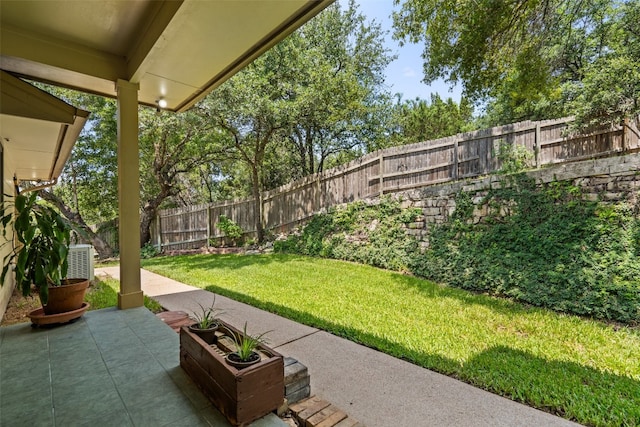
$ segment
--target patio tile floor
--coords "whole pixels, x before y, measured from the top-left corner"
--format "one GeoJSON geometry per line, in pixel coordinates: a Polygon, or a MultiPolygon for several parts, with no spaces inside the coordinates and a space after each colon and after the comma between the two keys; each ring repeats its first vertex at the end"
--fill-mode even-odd
{"type": "MultiPolygon", "coordinates": [[[[83,317],[74,323],[58,327],[34,329],[27,323],[0,328],[0,425],[13,426],[183,426],[229,426],[228,422],[211,404],[179,366],[179,335],[145,308],[118,310],[114,308],[87,312],[83,317]]],[[[271,414],[253,424],[262,427],[286,426],[284,422],[271,414]]]]}

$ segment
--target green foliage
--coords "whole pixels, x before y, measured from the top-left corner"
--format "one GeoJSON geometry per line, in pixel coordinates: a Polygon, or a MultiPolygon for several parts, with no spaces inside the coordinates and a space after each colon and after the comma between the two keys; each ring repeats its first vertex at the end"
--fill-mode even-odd
{"type": "Polygon", "coordinates": [[[287,143],[285,148],[295,154],[292,168],[298,177],[320,172],[329,167],[344,163],[368,151],[372,151],[385,143],[386,123],[390,105],[390,97],[384,84],[385,67],[395,58],[385,44],[385,35],[379,23],[369,22],[359,10],[354,0],[332,4],[286,40],[293,46],[289,66],[295,66],[295,71],[288,77],[291,84],[291,98],[288,107],[293,115],[291,124],[287,130],[287,143]]]}
{"type": "Polygon", "coordinates": [[[238,225],[231,219],[224,215],[220,215],[219,220],[217,226],[224,234],[227,237],[235,242],[236,240],[241,238],[243,234],[242,228],[238,225]]]}
{"type": "Polygon", "coordinates": [[[358,262],[393,270],[407,271],[408,255],[417,249],[417,240],[405,233],[406,225],[414,221],[421,213],[420,209],[401,209],[399,201],[388,197],[381,200],[378,205],[368,205],[361,201],[352,203],[340,208],[332,209],[327,213],[314,216],[298,236],[292,235],[285,241],[276,241],[273,249],[278,252],[300,253],[305,255],[326,257],[358,262]]]}
{"type": "Polygon", "coordinates": [[[329,332],[458,379],[517,401],[589,426],[635,426],[640,418],[640,365],[636,356],[640,351],[640,333],[638,329],[558,313],[460,289],[444,286],[412,276],[348,262],[283,254],[259,255],[195,255],[157,258],[142,261],[146,269],[329,332]]]}
{"type": "MultiPolygon", "coordinates": [[[[142,244],[150,240],[149,228],[157,209],[164,203],[181,193],[181,202],[199,201],[194,194],[193,186],[185,184],[186,176],[200,172],[204,165],[217,164],[220,157],[222,138],[220,132],[212,131],[209,122],[194,109],[178,114],[156,114],[156,110],[141,106],[138,111],[139,117],[141,228],[142,244]]],[[[79,223],[78,217],[90,224],[100,223],[113,220],[117,215],[118,198],[117,167],[117,106],[114,100],[49,86],[45,89],[67,100],[72,104],[90,111],[89,122],[81,134],[62,175],[60,184],[52,190],[70,209],[69,221],[79,223]]],[[[210,172],[214,175],[219,171],[215,170],[210,172]]]]}
{"type": "Polygon", "coordinates": [[[499,2],[488,0],[473,2],[446,0],[395,0],[402,7],[393,14],[395,35],[401,42],[424,43],[424,81],[429,83],[439,78],[462,84],[465,94],[473,100],[489,100],[481,126],[491,126],[525,120],[536,120],[575,115],[580,127],[623,122],[623,118],[635,118],[640,111],[640,58],[638,24],[640,17],[640,3],[636,1],[598,0],[560,0],[499,2]]]}
{"type": "Polygon", "coordinates": [[[464,97],[458,105],[450,97],[445,101],[436,94],[432,94],[430,103],[419,98],[402,102],[398,101],[394,109],[394,131],[390,138],[394,144],[405,144],[421,142],[448,136],[467,131],[473,130],[472,119],[473,107],[464,97]]]}
{"type": "Polygon", "coordinates": [[[559,311],[630,323],[640,321],[640,258],[638,254],[640,220],[628,204],[604,205],[582,199],[579,188],[563,182],[553,182],[538,188],[532,180],[517,175],[510,187],[491,191],[485,201],[491,212],[484,224],[471,225],[469,210],[462,213],[456,212],[460,219],[433,228],[430,237],[430,248],[423,254],[415,255],[411,271],[424,277],[464,289],[505,296],[534,305],[559,311]]]}
{"type": "Polygon", "coordinates": [[[531,166],[531,162],[534,154],[525,147],[521,145],[516,145],[502,142],[499,146],[499,151],[497,156],[501,166],[499,170],[499,174],[509,174],[522,172],[531,166]]]}
{"type": "Polygon", "coordinates": [[[65,201],[66,205],[71,207],[72,211],[79,214],[89,225],[111,220],[117,216],[118,197],[117,172],[117,125],[116,116],[117,106],[114,100],[50,86],[45,89],[66,100],[70,103],[91,112],[88,122],[75,145],[70,158],[66,165],[58,185],[52,188],[53,192],[65,201]]]}
{"type": "Polygon", "coordinates": [[[253,352],[257,349],[259,345],[266,344],[264,337],[267,334],[272,331],[265,332],[258,335],[251,335],[247,333],[247,322],[245,322],[243,332],[240,334],[231,334],[236,346],[236,352],[241,361],[245,362],[249,361],[253,352]]]}
{"type": "MultiPolygon", "coordinates": [[[[118,301],[119,281],[111,278],[108,278],[104,280],[97,280],[90,286],[85,295],[85,301],[90,304],[90,310],[94,310],[112,307],[116,306],[118,301]]],[[[144,306],[152,312],[155,313],[163,312],[162,306],[155,300],[144,294],[144,306]]]]}
{"type": "Polygon", "coordinates": [[[215,295],[213,301],[210,307],[205,307],[200,304],[198,304],[200,308],[200,312],[194,312],[193,317],[195,321],[195,325],[200,329],[209,329],[214,327],[218,325],[218,318],[223,312],[223,311],[215,307],[215,295]]]}
{"type": "Polygon", "coordinates": [[[583,78],[579,81],[569,81],[563,87],[571,111],[576,117],[575,128],[590,130],[604,125],[621,124],[624,118],[635,119],[640,113],[640,33],[637,26],[640,21],[640,2],[636,1],[622,2],[619,7],[609,9],[601,30],[597,33],[600,38],[592,41],[593,44],[602,43],[602,39],[606,40],[606,48],[592,61],[587,62],[583,68],[583,78]]]}
{"type": "MultiPolygon", "coordinates": [[[[62,278],[66,278],[68,266],[67,258],[70,241],[70,229],[58,212],[49,206],[37,203],[37,192],[16,195],[14,204],[5,204],[0,213],[3,237],[7,239],[7,230],[12,231],[9,225],[13,220],[13,228],[18,243],[4,258],[0,283],[4,284],[5,278],[10,271],[11,263],[15,263],[16,284],[21,287],[23,295],[28,296],[31,291],[31,284],[35,285],[39,292],[42,304],[47,304],[48,298],[48,286],[60,286],[62,278]]],[[[13,244],[13,240],[9,235],[9,241],[5,240],[3,246],[13,244]]]]}
{"type": "MultiPolygon", "coordinates": [[[[388,198],[373,207],[359,201],[316,216],[303,228],[302,232],[274,245],[276,251],[348,260],[399,271],[407,271],[452,286],[512,298],[530,304],[565,312],[630,323],[640,322],[640,218],[628,204],[605,205],[583,199],[580,188],[567,183],[554,181],[541,187],[523,175],[513,174],[505,177],[504,188],[492,190],[482,203],[487,206],[489,214],[481,224],[474,224],[471,219],[475,208],[470,194],[462,192],[456,197],[456,208],[447,223],[429,228],[429,250],[421,251],[415,238],[407,235],[405,227],[421,214],[419,209],[401,210],[398,202],[388,198]]],[[[506,171],[515,172],[524,164],[505,157],[506,171]]]]}
{"type": "MultiPolygon", "coordinates": [[[[276,45],[214,91],[197,107],[212,125],[226,136],[226,155],[238,165],[245,185],[254,199],[259,199],[261,192],[307,174],[321,171],[327,164],[337,159],[346,160],[360,153],[380,139],[384,130],[381,124],[385,116],[386,98],[384,91],[383,69],[392,59],[384,45],[380,25],[367,23],[364,16],[357,12],[357,7],[352,0],[344,10],[338,2],[329,7],[301,29],[276,45]]],[[[257,240],[260,244],[264,238],[261,209],[263,205],[259,202],[254,205],[257,240]]]]}
{"type": "Polygon", "coordinates": [[[161,253],[155,245],[150,243],[146,243],[141,249],[140,251],[140,255],[142,259],[145,259],[152,258],[159,255],[161,253]]]}
{"type": "Polygon", "coordinates": [[[425,82],[429,83],[439,78],[462,82],[465,90],[468,94],[476,97],[484,94],[504,77],[507,71],[513,68],[544,74],[548,72],[544,62],[540,60],[541,53],[535,47],[540,47],[549,28],[558,22],[560,11],[554,11],[560,1],[535,2],[517,1],[512,3],[483,0],[473,4],[467,2],[427,0],[403,0],[399,11],[393,12],[395,38],[413,43],[424,42],[424,64],[425,82]]]}

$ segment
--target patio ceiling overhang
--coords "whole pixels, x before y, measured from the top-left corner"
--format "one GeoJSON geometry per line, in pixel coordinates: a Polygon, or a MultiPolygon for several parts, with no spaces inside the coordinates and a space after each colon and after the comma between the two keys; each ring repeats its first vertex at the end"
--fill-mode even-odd
{"type": "Polygon", "coordinates": [[[89,113],[74,107],[51,95],[3,71],[0,71],[0,138],[2,142],[7,172],[19,181],[36,180],[52,181],[58,178],[87,119],[89,113]]]}
{"type": "Polygon", "coordinates": [[[171,1],[143,0],[133,1],[111,0],[85,2],[56,0],[3,0],[0,4],[0,68],[31,79],[111,97],[117,97],[115,82],[122,80],[139,85],[138,99],[141,104],[155,106],[160,99],[167,101],[166,109],[173,111],[186,110],[223,82],[330,4],[334,0],[183,0],[171,1]]]}

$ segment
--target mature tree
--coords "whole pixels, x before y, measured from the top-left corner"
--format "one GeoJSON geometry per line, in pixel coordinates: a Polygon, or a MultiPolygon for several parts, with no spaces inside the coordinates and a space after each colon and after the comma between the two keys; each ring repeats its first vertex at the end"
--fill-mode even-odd
{"type": "Polygon", "coordinates": [[[415,143],[452,135],[473,129],[472,105],[463,97],[459,104],[449,98],[445,101],[437,94],[431,94],[431,103],[420,98],[404,101],[399,100],[395,107],[394,114],[395,128],[390,138],[397,144],[415,143]]]}
{"type": "Polygon", "coordinates": [[[638,104],[637,85],[627,77],[636,75],[638,62],[632,47],[623,44],[618,40],[637,41],[637,0],[627,2],[614,0],[546,0],[539,2],[517,0],[512,2],[485,0],[473,2],[422,0],[404,0],[399,11],[394,13],[395,36],[403,42],[425,42],[424,63],[425,81],[429,82],[442,77],[451,82],[460,82],[470,99],[492,100],[488,107],[492,122],[499,122],[542,118],[575,113],[590,116],[605,113],[608,121],[621,122],[624,117],[634,116],[632,109],[621,107],[625,102],[606,101],[610,108],[603,110],[593,103],[587,103],[586,109],[579,109],[575,99],[575,88],[593,88],[591,94],[598,98],[607,98],[608,87],[612,85],[622,93],[616,98],[638,104]],[[604,72],[609,76],[605,83],[599,74],[604,72]]]}
{"type": "Polygon", "coordinates": [[[141,214],[140,233],[141,245],[151,240],[150,227],[160,207],[166,200],[178,196],[183,189],[180,184],[183,176],[217,160],[224,150],[220,144],[222,137],[219,131],[213,129],[210,123],[198,114],[198,109],[178,114],[163,113],[159,115],[153,110],[146,108],[140,108],[140,154],[141,214]]]}
{"type": "Polygon", "coordinates": [[[226,135],[226,142],[230,155],[245,164],[249,172],[252,194],[255,201],[256,229],[258,242],[264,240],[264,231],[262,221],[262,206],[261,193],[264,188],[263,181],[263,169],[267,148],[277,140],[283,137],[282,131],[287,128],[290,122],[288,104],[290,97],[290,83],[292,76],[286,74],[291,70],[287,65],[289,58],[285,53],[286,44],[281,43],[259,58],[207,97],[199,106],[200,111],[208,118],[209,122],[223,131],[226,135]]]}
{"type": "MultiPolygon", "coordinates": [[[[467,94],[475,98],[485,94],[514,67],[539,71],[544,62],[540,60],[540,49],[552,28],[557,25],[558,14],[554,9],[561,0],[547,0],[540,2],[517,0],[512,2],[488,0],[473,1],[406,0],[402,2],[402,8],[393,14],[396,37],[403,43],[407,40],[414,43],[424,42],[425,48],[423,55],[425,79],[429,83],[442,76],[452,82],[461,82],[467,94]]],[[[399,4],[401,0],[395,0],[395,4],[399,4]]]]}
{"type": "Polygon", "coordinates": [[[607,15],[607,21],[603,24],[601,40],[606,40],[606,47],[602,47],[602,53],[582,67],[582,78],[567,82],[563,88],[567,95],[570,111],[576,115],[578,123],[584,127],[589,128],[615,122],[619,122],[620,118],[632,119],[640,116],[640,1],[625,2],[621,7],[612,9],[607,15]]]}
{"type": "MultiPolygon", "coordinates": [[[[117,218],[118,209],[117,176],[117,135],[116,104],[114,100],[55,88],[47,88],[73,104],[92,112],[90,119],[74,148],[73,154],[66,166],[59,185],[50,190],[39,192],[43,198],[58,207],[80,234],[91,241],[101,257],[111,256],[113,250],[91,230],[87,223],[97,224],[117,218]]],[[[181,114],[157,113],[153,109],[139,107],[140,126],[139,142],[140,147],[141,220],[140,229],[141,245],[150,240],[150,226],[160,206],[168,200],[177,196],[183,188],[180,184],[183,176],[212,162],[221,154],[220,133],[198,115],[196,110],[181,114]]]]}
{"type": "Polygon", "coordinates": [[[331,6],[299,31],[293,34],[259,58],[207,97],[198,107],[210,118],[212,124],[227,132],[228,146],[234,157],[245,165],[255,203],[257,237],[260,242],[264,237],[261,194],[263,190],[286,183],[292,178],[320,171],[331,158],[354,150],[360,153],[373,145],[381,133],[382,111],[388,97],[383,90],[383,70],[391,58],[383,44],[383,35],[378,24],[367,24],[352,0],[344,11],[338,3],[331,6]],[[291,146],[296,156],[290,155],[291,146]]]}
{"type": "Polygon", "coordinates": [[[91,242],[101,259],[113,256],[113,248],[90,228],[88,224],[95,224],[115,217],[117,212],[116,136],[117,128],[115,117],[116,105],[112,100],[49,86],[41,86],[45,89],[66,100],[72,104],[91,112],[88,122],[79,138],[60,178],[59,184],[51,188],[39,191],[39,195],[45,200],[57,207],[70,223],[72,227],[82,238],[91,242]]]}
{"type": "Polygon", "coordinates": [[[384,116],[389,113],[389,96],[384,85],[384,69],[394,58],[384,44],[384,33],[378,23],[365,21],[365,16],[358,12],[356,3],[352,0],[344,10],[337,2],[290,37],[289,44],[293,46],[292,57],[297,63],[297,73],[294,77],[292,97],[295,120],[289,131],[289,138],[299,159],[299,171],[302,176],[322,171],[327,160],[334,156],[355,150],[358,154],[381,145],[379,140],[383,132],[384,116]]]}
{"type": "Polygon", "coordinates": [[[42,189],[38,191],[38,195],[44,200],[55,206],[69,222],[73,230],[81,236],[84,241],[90,241],[97,253],[100,259],[111,258],[114,254],[113,248],[98,234],[91,229],[77,209],[74,209],[65,203],[63,199],[55,194],[51,189],[42,189]]]}

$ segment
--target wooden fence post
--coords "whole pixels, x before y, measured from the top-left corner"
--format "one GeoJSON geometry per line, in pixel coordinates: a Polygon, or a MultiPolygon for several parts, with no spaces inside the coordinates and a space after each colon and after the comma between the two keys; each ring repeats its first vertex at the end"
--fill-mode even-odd
{"type": "Polygon", "coordinates": [[[540,168],[540,160],[541,138],[541,131],[540,122],[536,123],[535,133],[534,150],[535,160],[535,164],[536,168],[540,168]]]}
{"type": "Polygon", "coordinates": [[[206,208],[207,212],[206,219],[206,246],[208,250],[210,246],[211,232],[211,206],[207,204],[206,208]]]}
{"type": "MultiPolygon", "coordinates": [[[[322,204],[321,193],[321,178],[319,173],[318,172],[317,178],[315,182],[315,188],[316,194],[314,199],[315,203],[315,205],[312,210],[312,212],[317,212],[319,211],[322,204]]],[[[313,213],[307,213],[309,217],[313,213]]]]}
{"type": "Polygon", "coordinates": [[[382,198],[384,194],[384,156],[382,152],[381,152],[379,156],[379,197],[382,198]]]}
{"type": "Polygon", "coordinates": [[[631,142],[630,127],[630,123],[629,118],[624,118],[623,127],[622,149],[623,152],[628,150],[630,148],[631,142]]]}
{"type": "Polygon", "coordinates": [[[457,180],[459,175],[459,159],[458,161],[459,142],[457,136],[454,142],[453,150],[454,148],[453,159],[453,174],[452,178],[453,180],[457,180]]]}
{"type": "Polygon", "coordinates": [[[156,238],[157,246],[160,253],[162,250],[162,236],[161,221],[161,217],[159,213],[159,211],[156,215],[156,238]]]}

